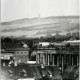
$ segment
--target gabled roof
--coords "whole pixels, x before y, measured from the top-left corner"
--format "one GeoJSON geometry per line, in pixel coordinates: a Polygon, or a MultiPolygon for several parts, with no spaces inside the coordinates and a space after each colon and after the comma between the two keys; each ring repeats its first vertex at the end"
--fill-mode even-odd
{"type": "Polygon", "coordinates": [[[22,45],[18,44],[4,44],[6,45],[2,45],[1,48],[2,49],[4,49],[6,51],[26,51],[30,49],[27,47],[23,47],[22,45]]]}

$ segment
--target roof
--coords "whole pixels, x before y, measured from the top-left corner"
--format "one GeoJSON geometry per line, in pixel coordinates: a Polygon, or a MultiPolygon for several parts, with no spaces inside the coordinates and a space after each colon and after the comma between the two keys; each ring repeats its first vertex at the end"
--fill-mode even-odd
{"type": "MultiPolygon", "coordinates": [[[[74,75],[76,71],[79,67],[69,66],[68,66],[65,71],[64,71],[62,75],[63,77],[63,79],[70,80],[76,80],[74,79],[78,77],[79,76],[74,76],[74,75]]],[[[79,75],[79,74],[78,73],[78,75],[79,75]]]]}
{"type": "Polygon", "coordinates": [[[43,45],[41,46],[47,46],[51,43],[47,42],[40,42],[38,43],[43,45]]]}
{"type": "Polygon", "coordinates": [[[64,41],[67,43],[80,43],[80,40],[74,40],[72,41],[64,41]]]}
{"type": "Polygon", "coordinates": [[[50,51],[44,50],[40,50],[42,51],[37,51],[37,53],[43,53],[41,54],[45,53],[52,54],[56,54],[58,53],[54,50],[48,50],[50,51]]]}
{"type": "Polygon", "coordinates": [[[17,44],[4,44],[6,45],[1,45],[1,48],[5,50],[6,51],[25,51],[30,49],[27,47],[23,47],[23,45],[17,44]]]}
{"type": "Polygon", "coordinates": [[[1,53],[15,53],[12,51],[1,51],[1,53]]]}
{"type": "Polygon", "coordinates": [[[36,49],[41,50],[55,50],[55,48],[51,47],[52,48],[44,47],[39,47],[36,49]]]}
{"type": "Polygon", "coordinates": [[[48,77],[49,74],[48,73],[49,70],[54,78],[55,76],[55,79],[58,79],[59,76],[59,79],[63,79],[62,78],[60,74],[59,68],[55,66],[54,67],[52,66],[45,66],[45,68],[43,69],[41,69],[41,66],[33,65],[24,64],[20,64],[17,66],[12,66],[8,68],[11,70],[12,70],[13,74],[12,78],[14,79],[15,77],[15,80],[17,76],[18,79],[22,79],[23,77],[23,79],[30,78],[35,78],[33,77],[37,78],[35,77],[41,78],[45,72],[46,73],[48,77]],[[24,69],[23,73],[24,72],[22,75],[21,72],[23,68],[24,69]],[[24,76],[24,73],[26,72],[26,76],[24,76]],[[20,76],[19,74],[20,72],[20,76]],[[57,75],[58,73],[58,77],[57,75]],[[43,72],[43,73],[42,74],[42,72],[43,72]]]}
{"type": "Polygon", "coordinates": [[[28,48],[8,48],[4,50],[8,51],[28,51],[30,49],[28,48]]]}

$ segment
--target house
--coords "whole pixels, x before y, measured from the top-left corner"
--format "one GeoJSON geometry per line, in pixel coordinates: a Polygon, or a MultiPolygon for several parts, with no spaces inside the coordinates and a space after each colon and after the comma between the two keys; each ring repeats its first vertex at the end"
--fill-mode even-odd
{"type": "Polygon", "coordinates": [[[22,46],[23,45],[15,44],[6,44],[8,45],[4,45],[6,46],[1,49],[3,50],[1,56],[2,54],[1,58],[4,59],[8,59],[12,58],[14,61],[14,63],[27,63],[27,62],[29,59],[29,49],[27,45],[26,44],[22,46]]]}

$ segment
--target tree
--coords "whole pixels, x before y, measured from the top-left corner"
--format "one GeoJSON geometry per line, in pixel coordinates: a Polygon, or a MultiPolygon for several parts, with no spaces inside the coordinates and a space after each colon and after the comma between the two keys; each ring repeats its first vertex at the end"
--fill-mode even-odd
{"type": "Polygon", "coordinates": [[[33,47],[33,40],[29,39],[31,40],[27,40],[27,42],[26,42],[30,49],[34,48],[33,47]]]}
{"type": "Polygon", "coordinates": [[[67,33],[66,36],[66,40],[70,40],[71,36],[72,37],[71,33],[67,33]]]}
{"type": "Polygon", "coordinates": [[[11,43],[12,41],[12,39],[11,39],[7,37],[7,38],[4,39],[4,43],[11,43]]]}
{"type": "Polygon", "coordinates": [[[72,38],[76,40],[79,40],[79,32],[75,32],[77,33],[72,33],[72,38]]]}

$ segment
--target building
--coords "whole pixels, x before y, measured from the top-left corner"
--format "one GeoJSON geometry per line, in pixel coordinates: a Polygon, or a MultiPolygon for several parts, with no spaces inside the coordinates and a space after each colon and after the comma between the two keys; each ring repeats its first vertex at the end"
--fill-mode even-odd
{"type": "Polygon", "coordinates": [[[9,60],[13,58],[14,54],[14,52],[12,51],[1,51],[1,59],[4,60],[9,60]]]}
{"type": "Polygon", "coordinates": [[[56,52],[54,48],[39,48],[37,49],[36,60],[37,64],[52,65],[54,65],[53,58],[54,56],[52,55],[56,54],[56,52]]]}
{"type": "Polygon", "coordinates": [[[2,49],[1,54],[1,65],[5,66],[9,64],[11,60],[12,61],[13,60],[14,52],[12,51],[3,51],[2,49]]]}
{"type": "MultiPolygon", "coordinates": [[[[57,66],[61,67],[62,72],[63,72],[64,68],[65,70],[68,65],[75,66],[79,66],[79,45],[75,45],[77,44],[73,45],[66,46],[66,44],[64,45],[59,45],[61,44],[57,45],[59,44],[55,45],[53,46],[55,47],[44,46],[38,45],[37,49],[36,60],[37,64],[42,64],[47,65],[51,66],[49,65],[57,66]]],[[[72,42],[70,43],[72,44],[72,42]]]]}
{"type": "Polygon", "coordinates": [[[29,48],[18,48],[13,52],[15,52],[14,57],[15,62],[20,63],[27,63],[27,62],[29,59],[29,48]]]}
{"type": "Polygon", "coordinates": [[[4,48],[5,47],[2,48],[1,57],[2,60],[10,60],[11,57],[15,63],[27,63],[27,62],[29,59],[29,50],[28,46],[24,45],[22,46],[14,44],[10,44],[8,45],[4,48]]]}

